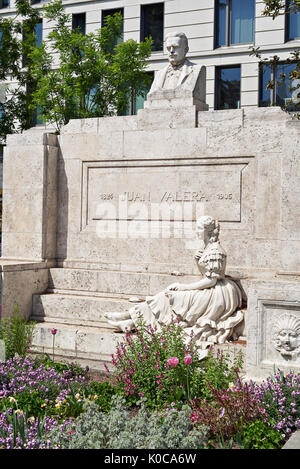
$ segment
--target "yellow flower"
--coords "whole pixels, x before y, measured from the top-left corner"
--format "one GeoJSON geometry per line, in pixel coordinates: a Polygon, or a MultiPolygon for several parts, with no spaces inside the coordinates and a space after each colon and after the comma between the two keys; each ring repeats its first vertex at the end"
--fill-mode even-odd
{"type": "Polygon", "coordinates": [[[9,402],[12,403],[17,403],[17,402],[15,398],[11,396],[10,398],[9,396],[9,402]]]}
{"type": "Polygon", "coordinates": [[[94,395],[94,399],[95,401],[98,397],[98,395],[94,395]]]}
{"type": "Polygon", "coordinates": [[[76,395],[75,393],[75,398],[78,399],[80,398],[80,394],[78,392],[76,395]]]}
{"type": "Polygon", "coordinates": [[[61,403],[58,403],[54,406],[58,409],[59,409],[61,405],[59,404],[61,403]]]}
{"type": "Polygon", "coordinates": [[[46,403],[42,403],[41,405],[42,409],[44,406],[45,408],[47,404],[46,403]]]}
{"type": "Polygon", "coordinates": [[[33,416],[30,417],[26,420],[30,423],[34,424],[35,421],[35,417],[33,416]]]}
{"type": "Polygon", "coordinates": [[[229,383],[229,389],[232,390],[233,390],[235,386],[234,383],[230,382],[232,383],[229,383]]]}

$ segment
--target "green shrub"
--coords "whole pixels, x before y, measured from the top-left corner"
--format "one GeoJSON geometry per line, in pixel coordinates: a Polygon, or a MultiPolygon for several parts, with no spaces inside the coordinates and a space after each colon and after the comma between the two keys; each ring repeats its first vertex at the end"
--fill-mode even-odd
{"type": "Polygon", "coordinates": [[[6,407],[10,407],[16,410],[21,408],[25,412],[30,416],[38,416],[43,413],[41,405],[43,404],[44,400],[39,394],[39,391],[35,391],[29,392],[28,389],[17,395],[8,397],[0,400],[0,411],[5,410],[6,407]]]}
{"type": "Polygon", "coordinates": [[[253,422],[251,422],[244,425],[240,437],[238,438],[240,445],[243,449],[277,449],[281,448],[284,442],[283,435],[279,432],[271,427],[268,423],[261,420],[256,420],[253,422]]]}
{"type": "Polygon", "coordinates": [[[100,410],[104,412],[108,412],[111,408],[111,402],[112,398],[117,392],[116,388],[107,382],[99,382],[93,381],[86,389],[86,394],[88,394],[88,397],[93,398],[94,402],[96,403],[100,410]]]}
{"type": "Polygon", "coordinates": [[[66,362],[58,361],[53,361],[48,354],[46,354],[35,357],[35,362],[36,366],[44,365],[45,369],[54,369],[58,373],[63,376],[69,378],[73,378],[81,376],[87,376],[87,370],[82,368],[80,365],[75,362],[70,363],[66,362]]]}
{"type": "Polygon", "coordinates": [[[35,323],[34,321],[28,321],[20,314],[18,305],[16,305],[13,313],[11,317],[7,318],[1,319],[0,324],[0,339],[3,339],[5,343],[6,355],[6,359],[13,358],[16,354],[22,357],[24,357],[29,351],[34,331],[35,323]]]}
{"type": "Polygon", "coordinates": [[[214,398],[211,389],[219,390],[227,388],[232,384],[236,383],[240,371],[243,363],[243,357],[242,353],[238,353],[233,359],[230,358],[229,353],[225,353],[218,349],[216,354],[214,354],[211,348],[207,357],[201,361],[200,366],[195,372],[192,377],[192,381],[191,385],[194,391],[195,396],[200,399],[204,399],[211,402],[214,398]]]}
{"type": "Polygon", "coordinates": [[[182,328],[175,321],[159,330],[141,322],[134,333],[125,333],[125,340],[119,344],[116,350],[116,354],[112,356],[113,373],[119,389],[127,398],[128,404],[134,404],[142,397],[147,398],[147,405],[153,408],[162,406],[173,401],[188,400],[192,397],[193,391],[190,384],[192,377],[200,363],[195,346],[192,344],[186,345],[186,338],[182,328]],[[187,364],[186,358],[190,358],[187,364]]]}

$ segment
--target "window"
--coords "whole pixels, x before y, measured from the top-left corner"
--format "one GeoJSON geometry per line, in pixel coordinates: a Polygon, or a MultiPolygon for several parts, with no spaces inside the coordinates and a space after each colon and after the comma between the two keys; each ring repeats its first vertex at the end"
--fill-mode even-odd
{"type": "Polygon", "coordinates": [[[145,5],[141,5],[141,41],[144,41],[146,38],[151,36],[153,41],[153,51],[163,51],[164,27],[164,3],[155,3],[157,4],[145,5]]]}
{"type": "Polygon", "coordinates": [[[219,110],[224,109],[235,109],[240,108],[240,65],[225,67],[216,67],[215,92],[215,109],[219,110]]]}
{"type": "Polygon", "coordinates": [[[112,16],[117,13],[120,13],[124,18],[124,15],[123,8],[118,8],[116,9],[102,10],[101,26],[102,28],[105,24],[105,20],[108,16],[112,16]]]}
{"type": "Polygon", "coordinates": [[[43,24],[41,19],[36,25],[35,27],[35,31],[37,39],[36,44],[37,46],[41,46],[40,45],[42,41],[43,35],[43,24]]]}
{"type": "Polygon", "coordinates": [[[289,80],[289,74],[295,69],[296,63],[278,63],[276,66],[272,65],[268,66],[262,64],[260,70],[259,104],[260,107],[271,106],[287,106],[287,111],[292,111],[299,110],[293,102],[290,102],[293,96],[294,100],[300,91],[297,87],[300,80],[289,80]]]}
{"type": "MultiPolygon", "coordinates": [[[[41,43],[43,38],[43,24],[42,20],[38,20],[40,21],[35,25],[34,29],[36,36],[36,46],[40,46],[41,43]]],[[[23,56],[22,59],[22,66],[25,67],[26,67],[26,56],[23,56]]],[[[25,31],[23,31],[23,40],[25,40],[27,32],[25,28],[25,31]]],[[[24,28],[24,25],[23,26],[24,28]]]]}
{"type": "MultiPolygon", "coordinates": [[[[117,13],[119,13],[122,15],[122,19],[124,16],[124,12],[123,8],[118,8],[116,9],[102,10],[101,22],[101,26],[102,28],[105,24],[105,21],[108,16],[112,16],[117,13]]],[[[123,42],[123,31],[120,36],[117,38],[116,43],[115,45],[120,43],[123,42]]]]}
{"type": "Polygon", "coordinates": [[[255,5],[255,0],[216,0],[215,15],[215,47],[228,46],[236,44],[250,43],[254,41],[254,27],[255,5]]]}
{"type": "Polygon", "coordinates": [[[7,8],[10,6],[10,1],[8,0],[0,0],[0,9],[7,8]]]}
{"type": "Polygon", "coordinates": [[[77,14],[73,14],[72,17],[72,29],[77,29],[84,35],[86,32],[86,13],[81,13],[77,14]]]}
{"type": "Polygon", "coordinates": [[[154,78],[154,72],[144,72],[152,79],[149,83],[148,89],[143,93],[134,96],[134,97],[130,103],[128,103],[128,107],[125,113],[125,115],[136,115],[139,109],[143,109],[145,100],[150,89],[154,78]]]}
{"type": "Polygon", "coordinates": [[[286,5],[286,10],[291,12],[288,12],[290,13],[286,15],[286,39],[287,41],[295,39],[300,38],[300,11],[298,11],[294,10],[295,5],[293,0],[287,0],[286,5]]]}

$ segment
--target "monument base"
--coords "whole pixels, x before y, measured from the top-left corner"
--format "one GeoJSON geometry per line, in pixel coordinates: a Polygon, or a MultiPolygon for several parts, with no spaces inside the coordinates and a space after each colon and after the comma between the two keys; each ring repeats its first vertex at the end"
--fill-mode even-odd
{"type": "Polygon", "coordinates": [[[154,123],[160,110],[147,108],[136,116],[103,118],[72,121],[63,128],[60,137],[31,130],[20,135],[10,135],[4,152],[2,292],[2,317],[10,316],[17,301],[24,316],[39,320],[33,346],[35,351],[52,353],[52,328],[56,327],[55,355],[84,362],[97,369],[109,358],[121,336],[104,321],[104,312],[125,311],[133,305],[128,300],[133,296],[143,298],[157,293],[176,281],[186,283],[200,279],[193,255],[199,247],[193,236],[196,218],[207,214],[220,221],[220,241],[227,255],[227,274],[239,281],[248,301],[245,334],[247,342],[247,374],[261,376],[276,367],[299,369],[299,360],[294,352],[298,347],[297,339],[286,343],[274,340],[273,321],[277,332],[287,319],[289,327],[298,331],[300,227],[299,207],[300,123],[278,108],[263,108],[197,112],[192,104],[181,117],[179,108],[165,109],[171,118],[160,125],[154,123]]]}

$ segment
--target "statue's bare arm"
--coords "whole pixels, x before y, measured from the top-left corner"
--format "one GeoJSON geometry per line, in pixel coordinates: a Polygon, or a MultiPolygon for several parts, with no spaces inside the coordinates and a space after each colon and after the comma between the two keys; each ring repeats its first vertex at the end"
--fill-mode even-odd
{"type": "Polygon", "coordinates": [[[175,283],[168,286],[166,290],[167,291],[177,291],[196,290],[200,290],[214,287],[215,286],[217,282],[217,278],[213,278],[205,277],[204,278],[196,282],[195,282],[188,284],[175,283]]]}

